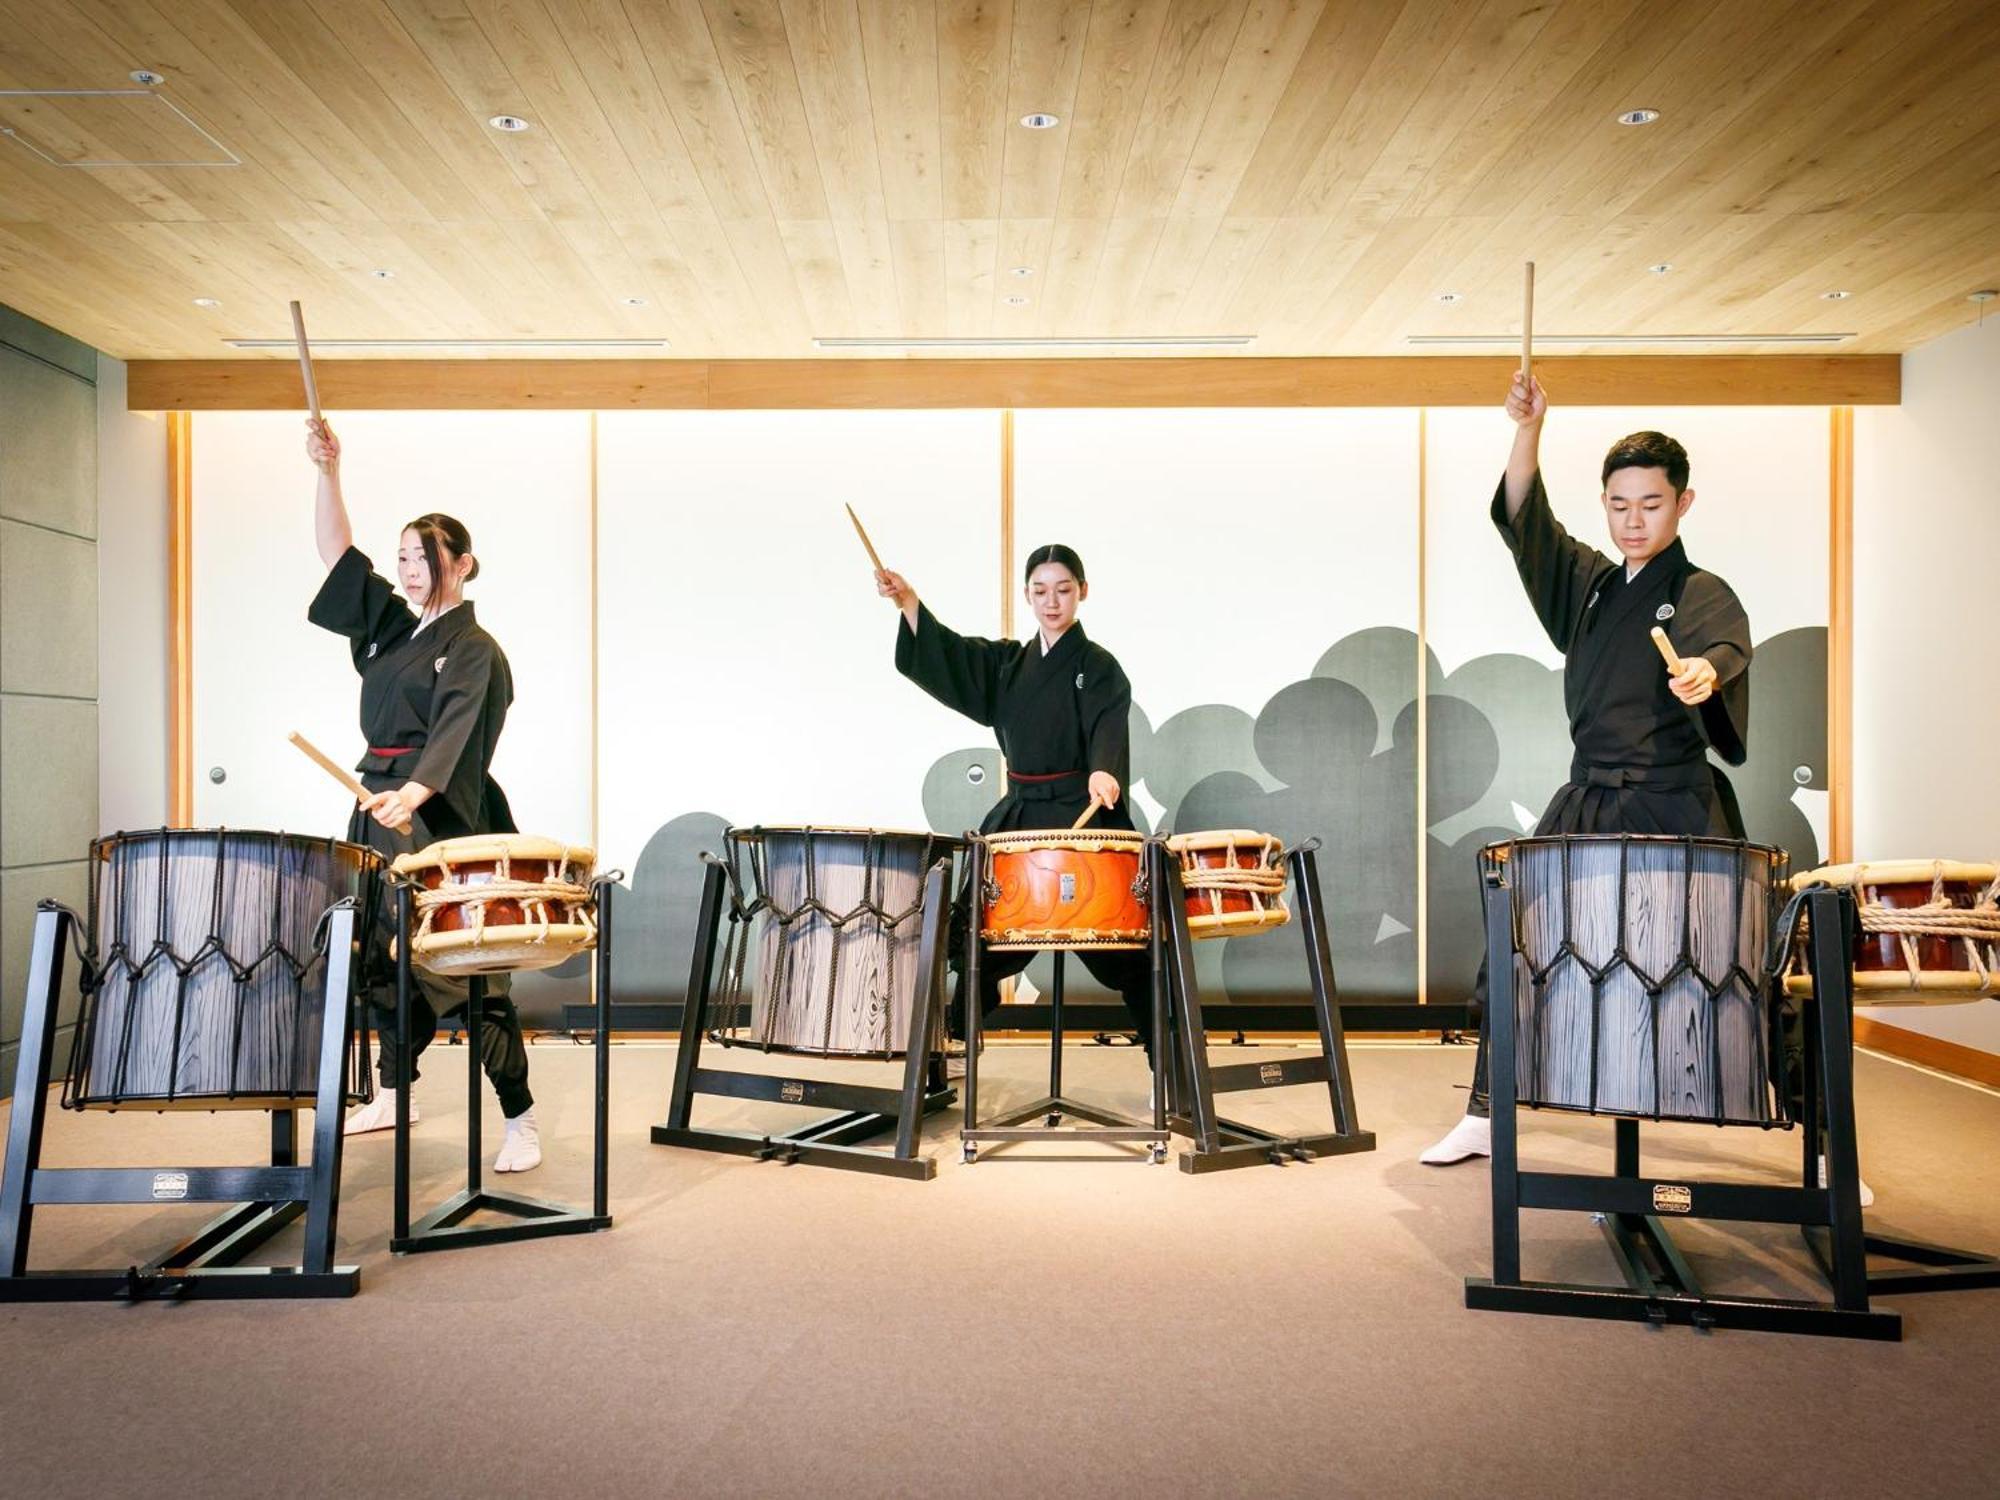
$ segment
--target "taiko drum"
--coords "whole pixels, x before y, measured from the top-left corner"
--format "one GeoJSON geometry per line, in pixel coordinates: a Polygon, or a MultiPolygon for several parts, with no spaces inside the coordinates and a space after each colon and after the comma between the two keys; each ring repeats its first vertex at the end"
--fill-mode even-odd
{"type": "Polygon", "coordinates": [[[416,884],[417,927],[411,941],[412,961],[445,976],[531,970],[552,967],[596,944],[595,909],[590,887],[595,850],[523,834],[487,834],[440,841],[394,860],[393,871],[416,884]]]}
{"type": "Polygon", "coordinates": [[[1286,879],[1281,840],[1251,830],[1219,830],[1176,835],[1167,841],[1167,849],[1178,860],[1184,889],[1190,935],[1196,940],[1249,934],[1285,924],[1290,916],[1282,895],[1286,879]]]}
{"type": "MultiPolygon", "coordinates": [[[[1851,951],[1856,1002],[1870,1005],[1956,1003],[2000,995],[2000,867],[1991,864],[1927,860],[1907,860],[1826,866],[1798,875],[1792,885],[1800,891],[1815,886],[1852,888],[1859,908],[1860,928],[1851,951]]],[[[1802,942],[1785,980],[1788,991],[1797,995],[1811,992],[1802,942]]]]}
{"type": "Polygon", "coordinates": [[[1101,831],[997,833],[985,838],[989,864],[983,893],[981,937],[989,948],[999,951],[1030,949],[1139,949],[1149,942],[1151,919],[1144,875],[1145,838],[1135,832],[1101,831]]]}

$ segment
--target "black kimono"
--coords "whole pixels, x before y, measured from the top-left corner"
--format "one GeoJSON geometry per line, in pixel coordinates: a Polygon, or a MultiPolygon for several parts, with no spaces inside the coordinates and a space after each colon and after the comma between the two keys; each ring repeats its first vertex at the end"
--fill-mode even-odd
{"type": "MultiPolygon", "coordinates": [[[[1651,834],[1744,838],[1743,822],[1727,778],[1708,758],[1709,749],[1731,765],[1742,765],[1747,753],[1751,637],[1748,617],[1726,581],[1691,564],[1678,538],[1628,580],[1624,560],[1611,558],[1571,536],[1553,514],[1539,473],[1512,524],[1507,519],[1504,479],[1492,502],[1491,517],[1515,559],[1525,591],[1552,643],[1565,653],[1565,703],[1574,750],[1569,780],[1553,797],[1537,825],[1536,834],[1651,834]],[[1679,657],[1707,659],[1718,674],[1713,694],[1696,709],[1683,704],[1671,692],[1668,673],[1649,632],[1664,627],[1679,657]]],[[[1482,1021],[1471,1113],[1487,1113],[1486,971],[1482,963],[1473,999],[1482,1021]]]]}
{"type": "MultiPolygon", "coordinates": [[[[1089,775],[1100,770],[1116,778],[1123,793],[1117,807],[1099,811],[1091,827],[1134,830],[1129,810],[1131,688],[1112,653],[1088,639],[1080,623],[1073,624],[1045,654],[1038,634],[1027,643],[964,637],[946,628],[921,603],[916,631],[899,618],[895,657],[897,669],[948,707],[994,730],[1007,765],[1007,791],[982,822],[981,832],[1069,828],[1090,803],[1089,775]]],[[[1152,1016],[1150,963],[1144,953],[1120,950],[1077,954],[1100,983],[1120,993],[1150,1055],[1152,1016]]],[[[999,981],[1026,968],[1033,953],[983,954],[981,961],[982,1014],[999,1005],[999,981]]]]}
{"type": "Polygon", "coordinates": [[[1748,618],[1726,582],[1690,563],[1678,538],[1628,581],[1624,564],[1571,537],[1554,516],[1537,472],[1530,493],[1510,526],[1506,518],[1504,484],[1493,501],[1492,516],[1515,559],[1527,595],[1553,644],[1565,653],[1565,703],[1575,752],[1569,782],[1555,794],[1536,832],[1744,836],[1733,793],[1706,753],[1710,748],[1729,765],[1742,765],[1747,749],[1751,641],[1748,618]],[[1713,695],[1693,710],[1673,696],[1663,662],[1648,635],[1655,626],[1663,627],[1681,658],[1705,657],[1718,673],[1713,695]]]}
{"type": "MultiPolygon", "coordinates": [[[[435,792],[414,814],[409,833],[392,832],[356,807],[346,836],[392,858],[439,840],[481,833],[517,831],[504,794],[489,772],[512,695],[511,673],[499,645],[478,625],[473,603],[465,600],[420,630],[417,615],[352,545],[334,564],[308,610],[309,621],[347,638],[361,683],[360,726],[368,749],[354,768],[369,792],[389,790],[413,781],[435,792]]],[[[488,981],[483,1017],[483,1062],[509,1119],[533,1106],[519,1021],[502,975],[488,981]]],[[[380,1078],[393,1088],[398,1073],[394,1029],[393,903],[385,898],[365,972],[381,1041],[380,1078]]],[[[467,986],[412,967],[419,993],[413,995],[411,1079],[416,1078],[415,1059],[435,1036],[437,1016],[464,1006],[467,986]]]]}

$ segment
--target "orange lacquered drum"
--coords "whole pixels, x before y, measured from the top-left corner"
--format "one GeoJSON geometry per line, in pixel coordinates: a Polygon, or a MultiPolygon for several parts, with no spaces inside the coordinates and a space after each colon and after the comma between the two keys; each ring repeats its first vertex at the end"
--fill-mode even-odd
{"type": "Polygon", "coordinates": [[[1147,946],[1152,926],[1144,876],[1145,838],[1131,831],[1025,831],[991,834],[984,839],[990,862],[983,893],[981,937],[988,947],[997,951],[1032,949],[1138,949],[1147,946]]]}
{"type": "Polygon", "coordinates": [[[418,885],[414,903],[418,923],[411,939],[411,961],[443,976],[550,968],[595,945],[596,927],[591,884],[595,850],[521,834],[487,834],[440,841],[394,860],[393,871],[418,885]]]}
{"type": "Polygon", "coordinates": [[[1282,896],[1286,880],[1282,842],[1273,836],[1247,830],[1223,830],[1177,835],[1167,840],[1167,848],[1179,861],[1191,937],[1197,940],[1249,934],[1284,925],[1290,918],[1282,896]]]}
{"type": "MultiPolygon", "coordinates": [[[[1859,908],[1860,929],[1853,948],[1854,1001],[1863,1005],[1959,1003],[2000,995],[2000,866],[1946,861],[1892,861],[1830,866],[1800,874],[1792,883],[1798,891],[1815,885],[1852,888],[1859,908]]],[[[1811,991],[1802,941],[1785,980],[1788,993],[1805,994],[1811,991]]]]}

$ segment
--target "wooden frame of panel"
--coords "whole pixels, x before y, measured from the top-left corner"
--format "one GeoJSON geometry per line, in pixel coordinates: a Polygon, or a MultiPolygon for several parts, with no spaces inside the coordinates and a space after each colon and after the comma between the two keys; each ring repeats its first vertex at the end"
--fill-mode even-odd
{"type": "Polygon", "coordinates": [[[168,727],[169,825],[189,827],[193,818],[193,790],[192,613],[193,609],[192,538],[192,420],[188,411],[170,411],[166,419],[169,496],[168,548],[169,672],[168,727]]]}

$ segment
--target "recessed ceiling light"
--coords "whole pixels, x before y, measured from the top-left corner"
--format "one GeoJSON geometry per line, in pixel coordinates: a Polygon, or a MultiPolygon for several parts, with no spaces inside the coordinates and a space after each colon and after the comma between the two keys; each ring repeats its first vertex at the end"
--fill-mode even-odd
{"type": "Polygon", "coordinates": [[[1025,265],[1011,267],[1009,274],[1018,277],[1028,277],[1034,275],[1034,267],[1025,265]]]}
{"type": "Polygon", "coordinates": [[[393,279],[396,274],[393,269],[383,268],[370,270],[370,274],[374,279],[383,280],[393,279]]]}
{"type": "Polygon", "coordinates": [[[1028,305],[1029,300],[1026,296],[1018,295],[1010,295],[1004,299],[1005,303],[1010,306],[1020,307],[1028,305]]]}
{"type": "Polygon", "coordinates": [[[1835,301],[1846,300],[1852,297],[1852,292],[1845,290],[1831,290],[1821,294],[1821,300],[1835,301]]]}
{"type": "Polygon", "coordinates": [[[622,304],[628,307],[643,307],[648,305],[647,299],[639,296],[629,296],[620,299],[622,304]]]}
{"type": "Polygon", "coordinates": [[[128,76],[135,83],[149,87],[155,87],[165,83],[164,75],[154,71],[145,69],[139,69],[131,72],[128,76]]]}
{"type": "Polygon", "coordinates": [[[1450,291],[1438,293],[1434,299],[1441,304],[1449,305],[1459,303],[1462,299],[1462,294],[1450,291]]]}
{"type": "Polygon", "coordinates": [[[506,133],[518,133],[531,129],[531,123],[525,119],[511,114],[500,114],[490,118],[488,122],[490,127],[506,133]]]}
{"type": "Polygon", "coordinates": [[[1650,274],[1663,275],[1670,273],[1674,268],[1671,263],[1662,262],[1651,265],[1647,268],[1650,274]]]}
{"type": "Polygon", "coordinates": [[[1028,129],[1039,130],[1051,129],[1060,123],[1059,118],[1052,114],[1037,112],[1021,117],[1020,124],[1028,129]]]}
{"type": "Polygon", "coordinates": [[[219,300],[212,297],[203,296],[192,298],[193,305],[204,308],[215,308],[220,306],[219,300]]]}
{"type": "Polygon", "coordinates": [[[1660,111],[1649,108],[1638,108],[1621,113],[1616,118],[1618,123],[1629,126],[1643,126],[1657,121],[1660,117],[1660,111]]]}

